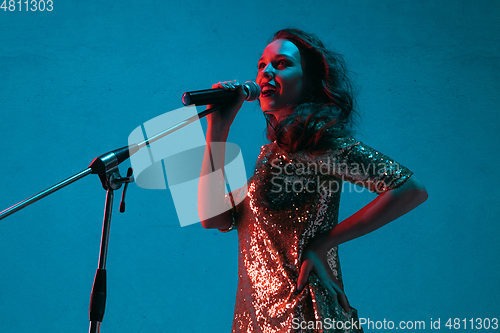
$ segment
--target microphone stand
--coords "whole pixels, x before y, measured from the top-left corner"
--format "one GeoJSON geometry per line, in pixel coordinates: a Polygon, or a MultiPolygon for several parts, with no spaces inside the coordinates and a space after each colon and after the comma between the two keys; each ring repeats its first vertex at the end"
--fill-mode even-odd
{"type": "Polygon", "coordinates": [[[98,268],[95,275],[90,301],[89,316],[90,323],[89,328],[90,333],[100,332],[100,326],[104,316],[106,297],[106,262],[113,202],[114,196],[114,191],[120,188],[125,183],[120,206],[120,212],[125,212],[125,194],[129,183],[133,182],[132,172],[134,171],[130,167],[127,172],[127,177],[121,177],[117,166],[134,154],[140,149],[189,124],[219,109],[224,105],[219,105],[208,109],[207,109],[149,138],[142,142],[134,144],[111,151],[96,158],[92,161],[88,168],[62,181],[15,205],[0,212],[0,220],[1,220],[12,214],[72,183],[77,181],[90,174],[98,174],[103,188],[107,191],[103,224],[101,239],[98,268]]]}

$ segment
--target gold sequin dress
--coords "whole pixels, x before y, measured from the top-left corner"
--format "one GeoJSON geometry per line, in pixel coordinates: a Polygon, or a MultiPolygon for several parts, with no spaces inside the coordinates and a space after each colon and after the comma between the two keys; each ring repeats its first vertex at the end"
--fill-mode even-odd
{"type": "MultiPolygon", "coordinates": [[[[254,174],[248,181],[248,191],[241,189],[231,192],[234,202],[240,202],[232,208],[233,222],[228,230],[237,229],[239,242],[239,255],[238,284],[232,332],[263,332],[267,333],[298,332],[324,333],[329,332],[361,332],[355,308],[346,313],[313,273],[309,277],[307,284],[299,294],[296,289],[303,249],[314,237],[331,229],[338,223],[339,206],[341,192],[349,190],[348,185],[354,190],[353,184],[342,185],[342,179],[364,187],[373,192],[379,193],[399,187],[411,176],[412,172],[400,164],[353,138],[337,139],[336,148],[318,156],[311,155],[305,152],[287,153],[274,142],[263,146],[257,161],[254,174]]],[[[329,251],[329,264],[335,276],[342,283],[337,247],[329,251]]]]}

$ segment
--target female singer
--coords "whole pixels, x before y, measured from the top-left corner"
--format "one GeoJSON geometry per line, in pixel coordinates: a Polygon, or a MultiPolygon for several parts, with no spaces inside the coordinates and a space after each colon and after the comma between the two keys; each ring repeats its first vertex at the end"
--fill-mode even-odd
{"type": "Polygon", "coordinates": [[[263,146],[253,174],[245,186],[226,195],[224,191],[224,148],[231,124],[241,106],[245,96],[241,84],[235,81],[220,82],[212,87],[239,91],[239,99],[208,116],[207,145],[203,162],[198,195],[199,214],[204,228],[217,228],[224,232],[237,228],[239,241],[239,278],[232,332],[362,332],[355,309],[351,307],[344,292],[337,250],[338,245],[372,232],[415,208],[427,199],[427,191],[409,169],[352,137],[351,125],[354,112],[354,100],[342,57],[326,48],[316,36],[296,29],[286,29],[277,32],[257,63],[258,73],[256,80],[261,89],[260,104],[267,121],[267,136],[271,143],[263,146]],[[379,195],[374,200],[352,216],[338,224],[338,213],[343,180],[362,186],[379,195]]]}

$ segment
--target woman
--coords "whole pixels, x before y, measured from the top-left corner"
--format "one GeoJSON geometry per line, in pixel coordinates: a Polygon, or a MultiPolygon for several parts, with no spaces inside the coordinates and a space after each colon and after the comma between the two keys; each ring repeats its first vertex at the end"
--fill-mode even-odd
{"type": "Polygon", "coordinates": [[[233,332],[361,332],[355,309],[351,307],[344,293],[337,251],[337,245],[371,232],[413,209],[427,199],[426,190],[407,168],[351,137],[350,126],[354,104],[344,65],[340,56],[326,49],[321,41],[314,35],[293,29],[285,29],[276,33],[272,41],[265,49],[258,63],[257,84],[261,87],[260,104],[268,122],[268,138],[273,142],[262,147],[253,175],[244,187],[224,196],[224,177],[221,171],[224,166],[224,147],[231,124],[245,97],[240,84],[236,82],[217,83],[212,88],[237,89],[241,98],[208,116],[207,143],[202,169],[202,176],[199,185],[199,214],[204,227],[228,231],[237,228],[239,241],[239,278],[233,326],[233,332]],[[378,194],[377,198],[351,217],[337,224],[342,180],[361,185],[378,194]]]}

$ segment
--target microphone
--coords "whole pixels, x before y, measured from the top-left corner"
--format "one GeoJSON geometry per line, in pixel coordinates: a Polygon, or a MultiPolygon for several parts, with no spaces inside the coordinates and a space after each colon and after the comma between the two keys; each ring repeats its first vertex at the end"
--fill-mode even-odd
{"type": "MultiPolygon", "coordinates": [[[[226,90],[219,88],[215,89],[210,89],[188,92],[184,93],[182,97],[182,102],[185,106],[194,105],[223,104],[221,103],[229,102],[236,99],[238,95],[238,90],[226,90]]],[[[248,81],[243,84],[243,89],[247,97],[244,99],[248,101],[253,101],[257,99],[261,93],[261,89],[254,81],[248,81]]]]}

